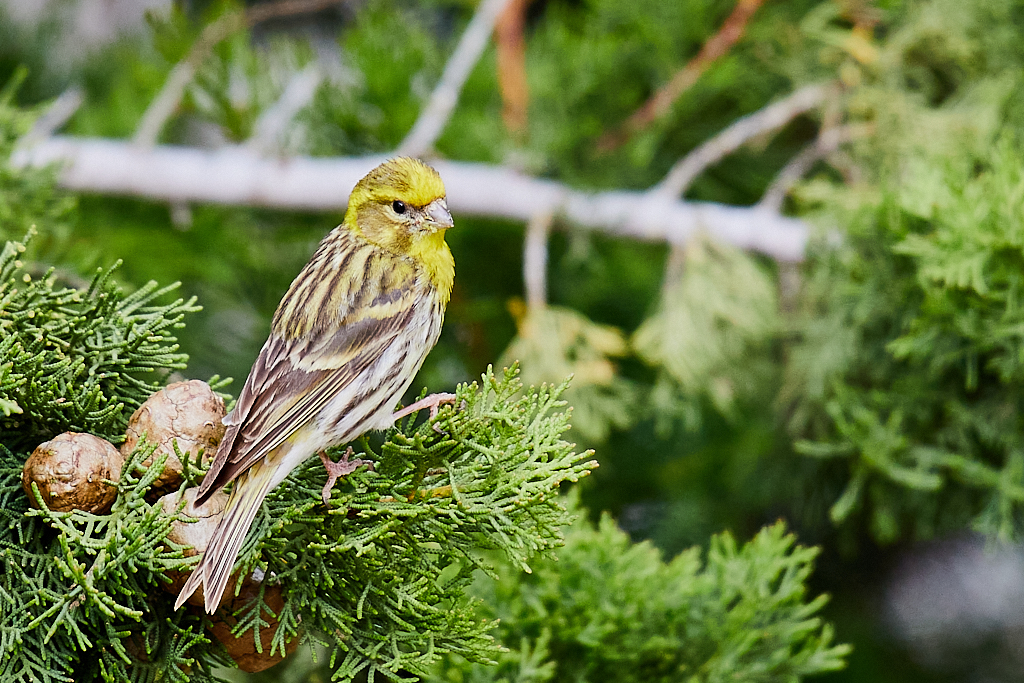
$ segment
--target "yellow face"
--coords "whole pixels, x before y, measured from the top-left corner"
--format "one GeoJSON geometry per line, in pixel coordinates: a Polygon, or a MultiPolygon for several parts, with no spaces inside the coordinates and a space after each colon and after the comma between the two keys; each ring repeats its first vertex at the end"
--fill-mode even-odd
{"type": "Polygon", "coordinates": [[[446,300],[451,288],[454,275],[454,262],[444,238],[445,231],[454,225],[446,203],[444,185],[436,171],[417,159],[399,157],[385,162],[374,169],[355,186],[350,197],[344,223],[346,227],[368,241],[396,254],[413,258],[424,269],[446,300]]]}
{"type": "Polygon", "coordinates": [[[345,225],[369,241],[398,254],[409,255],[416,249],[416,242],[440,232],[452,227],[452,220],[446,204],[444,185],[436,171],[418,160],[401,157],[382,163],[360,181],[352,191],[345,219],[345,225]]]}

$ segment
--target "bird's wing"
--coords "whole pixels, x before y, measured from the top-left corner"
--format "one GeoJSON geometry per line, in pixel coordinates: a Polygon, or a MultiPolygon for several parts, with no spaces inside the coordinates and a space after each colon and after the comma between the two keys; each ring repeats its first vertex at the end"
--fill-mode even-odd
{"type": "MultiPolygon", "coordinates": [[[[324,244],[290,288],[275,317],[274,330],[258,356],[232,413],[224,420],[228,428],[202,485],[197,499],[201,501],[248,469],[315,417],[331,399],[355,380],[387,350],[427,299],[413,269],[403,273],[404,267],[364,244],[349,244],[350,238],[344,244],[351,264],[363,266],[347,272],[360,282],[333,282],[330,290],[315,292],[317,284],[331,279],[335,273],[316,271],[324,244]],[[316,301],[327,302],[310,311],[316,301]],[[304,285],[313,282],[313,291],[304,285]],[[336,296],[340,288],[346,296],[336,296]]],[[[366,393],[354,396],[353,405],[367,398],[376,387],[367,387],[366,393]]]]}

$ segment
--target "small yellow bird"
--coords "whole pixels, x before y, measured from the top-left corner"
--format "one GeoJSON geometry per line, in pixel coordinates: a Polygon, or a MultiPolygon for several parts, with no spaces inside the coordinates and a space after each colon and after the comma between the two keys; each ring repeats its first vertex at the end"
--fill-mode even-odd
{"type": "Polygon", "coordinates": [[[203,584],[206,612],[213,613],[219,604],[244,539],[266,495],[303,461],[319,452],[330,476],[324,491],[325,502],[336,477],[350,473],[361,461],[331,462],[322,451],[329,447],[350,442],[369,430],[390,428],[397,418],[453,398],[447,394],[436,394],[395,413],[394,409],[439,336],[454,277],[454,260],[443,236],[453,224],[441,178],[434,169],[412,158],[395,158],[380,165],[358,182],[351,194],[344,222],[325,237],[312,258],[292,283],[274,315],[271,333],[250,373],[232,412],[223,420],[228,429],[196,497],[197,506],[230,482],[235,482],[221,520],[203,556],[176,600],[176,610],[203,584]]]}

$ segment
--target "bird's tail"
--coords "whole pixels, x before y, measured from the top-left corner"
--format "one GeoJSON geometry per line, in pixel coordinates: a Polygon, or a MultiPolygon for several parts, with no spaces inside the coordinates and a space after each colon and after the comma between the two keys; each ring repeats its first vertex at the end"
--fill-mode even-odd
{"type": "Polygon", "coordinates": [[[176,610],[203,584],[204,589],[205,610],[212,615],[218,607],[244,540],[263,501],[270,489],[274,468],[256,466],[251,468],[237,479],[220,521],[201,560],[185,584],[175,603],[176,610]]]}

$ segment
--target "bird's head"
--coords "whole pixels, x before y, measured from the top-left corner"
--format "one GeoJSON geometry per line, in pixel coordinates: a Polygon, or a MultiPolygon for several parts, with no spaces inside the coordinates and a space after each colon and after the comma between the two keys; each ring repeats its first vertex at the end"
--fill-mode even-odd
{"type": "Polygon", "coordinates": [[[444,238],[445,231],[453,226],[453,220],[447,206],[444,185],[438,173],[431,167],[414,158],[399,157],[383,162],[357,183],[351,194],[344,222],[345,226],[368,241],[396,254],[412,257],[427,271],[437,287],[446,293],[450,291],[454,270],[454,262],[444,238]]]}

